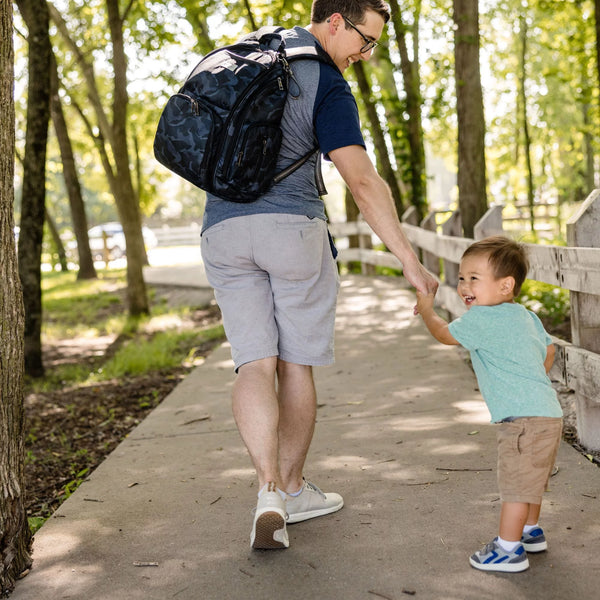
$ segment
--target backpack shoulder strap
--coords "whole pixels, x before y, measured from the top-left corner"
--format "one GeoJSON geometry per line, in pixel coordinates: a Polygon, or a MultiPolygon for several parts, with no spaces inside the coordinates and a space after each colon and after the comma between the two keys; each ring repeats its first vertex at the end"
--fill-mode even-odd
{"type": "Polygon", "coordinates": [[[286,59],[290,62],[302,59],[311,59],[319,61],[334,67],[338,70],[338,67],[330,56],[319,44],[309,46],[290,48],[286,48],[286,59]]]}
{"type": "Polygon", "coordinates": [[[281,26],[263,26],[257,30],[247,34],[238,40],[238,43],[250,42],[258,42],[266,47],[269,47],[279,53],[283,53],[285,49],[285,42],[280,33],[286,29],[281,26]]]}

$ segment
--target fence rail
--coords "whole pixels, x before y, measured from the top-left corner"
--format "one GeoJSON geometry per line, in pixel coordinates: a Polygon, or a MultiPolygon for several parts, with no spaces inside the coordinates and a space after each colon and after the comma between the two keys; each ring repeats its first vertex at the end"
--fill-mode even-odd
{"type": "MultiPolygon", "coordinates": [[[[578,435],[582,444],[589,449],[600,450],[600,190],[594,190],[567,224],[567,247],[526,244],[531,265],[528,278],[564,288],[570,291],[572,343],[553,337],[557,352],[551,376],[575,392],[578,435]]],[[[423,263],[441,281],[436,301],[455,318],[466,310],[456,291],[458,265],[463,252],[474,240],[460,236],[461,227],[459,212],[454,212],[440,228],[436,225],[435,214],[428,215],[421,223],[417,223],[416,212],[410,208],[401,218],[406,236],[421,255],[423,263]]],[[[400,261],[390,253],[360,248],[340,249],[339,261],[402,269],[400,261]]],[[[488,211],[475,227],[475,239],[481,239],[490,235],[503,232],[502,207],[494,206],[488,211]]],[[[373,232],[365,221],[349,223],[331,223],[330,230],[335,238],[354,236],[372,236],[373,232]]]]}
{"type": "Polygon", "coordinates": [[[158,246],[162,247],[167,246],[194,245],[199,245],[200,241],[200,236],[201,226],[195,222],[191,224],[183,226],[164,226],[151,228],[156,237],[158,246]]]}

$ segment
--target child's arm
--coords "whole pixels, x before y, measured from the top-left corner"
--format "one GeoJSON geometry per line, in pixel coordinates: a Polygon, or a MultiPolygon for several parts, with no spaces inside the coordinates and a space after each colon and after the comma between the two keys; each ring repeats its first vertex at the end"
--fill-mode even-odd
{"type": "Polygon", "coordinates": [[[544,362],[544,366],[546,371],[546,373],[548,373],[552,366],[554,361],[555,356],[555,352],[556,352],[554,344],[551,344],[547,346],[547,352],[546,357],[544,362]]]}
{"type": "Polygon", "coordinates": [[[447,345],[459,345],[459,342],[453,337],[449,331],[447,322],[435,313],[433,306],[434,304],[434,294],[425,295],[417,290],[417,303],[416,310],[421,316],[431,335],[438,341],[447,345]]]}

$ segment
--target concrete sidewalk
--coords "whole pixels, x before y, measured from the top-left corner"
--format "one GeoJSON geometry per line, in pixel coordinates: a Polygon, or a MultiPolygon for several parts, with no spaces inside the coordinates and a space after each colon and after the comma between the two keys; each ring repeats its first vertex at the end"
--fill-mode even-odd
{"type": "Polygon", "coordinates": [[[33,570],[17,586],[10,600],[167,600],[261,600],[265,599],[396,600],[412,596],[421,599],[596,599],[600,588],[600,470],[563,442],[541,518],[550,544],[548,552],[530,555],[531,569],[518,575],[481,573],[469,567],[468,556],[495,536],[500,505],[496,488],[494,431],[470,368],[456,347],[445,347],[433,341],[419,319],[412,316],[414,293],[399,288],[397,280],[350,276],[342,280],[337,325],[337,364],[315,371],[319,400],[316,434],[307,463],[306,476],[324,489],[342,493],[346,506],[336,514],[289,526],[291,548],[279,551],[250,551],[249,535],[257,493],[253,470],[231,417],[229,394],[234,377],[227,345],[218,349],[171,393],[167,399],[130,435],[35,535],[33,570]]]}

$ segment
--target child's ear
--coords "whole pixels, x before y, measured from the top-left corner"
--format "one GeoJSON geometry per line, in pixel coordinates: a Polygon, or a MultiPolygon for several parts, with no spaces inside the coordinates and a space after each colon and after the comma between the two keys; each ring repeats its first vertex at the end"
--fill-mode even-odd
{"type": "Polygon", "coordinates": [[[510,276],[502,278],[500,288],[502,295],[514,295],[514,289],[516,283],[514,277],[510,276]]]}

